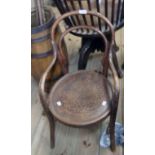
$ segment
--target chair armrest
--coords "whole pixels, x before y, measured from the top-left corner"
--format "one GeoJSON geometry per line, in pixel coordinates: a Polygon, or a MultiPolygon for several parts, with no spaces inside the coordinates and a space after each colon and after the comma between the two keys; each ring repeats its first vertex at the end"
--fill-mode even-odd
{"type": "Polygon", "coordinates": [[[112,56],[112,52],[110,52],[109,55],[109,63],[110,69],[112,72],[113,79],[114,83],[114,88],[113,101],[114,105],[113,103],[114,110],[116,108],[117,109],[119,97],[120,90],[120,86],[118,85],[120,85],[118,76],[113,63],[112,56]]]}
{"type": "Polygon", "coordinates": [[[57,48],[55,43],[53,42],[52,41],[53,49],[53,60],[52,61],[46,70],[43,74],[40,80],[39,85],[39,95],[44,108],[48,107],[47,98],[47,94],[45,90],[45,85],[46,79],[48,74],[54,66],[57,58],[57,48]]]}

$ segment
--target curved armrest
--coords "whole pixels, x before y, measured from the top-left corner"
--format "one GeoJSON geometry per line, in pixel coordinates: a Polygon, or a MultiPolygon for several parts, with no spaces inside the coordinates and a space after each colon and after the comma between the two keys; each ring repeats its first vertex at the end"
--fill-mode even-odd
{"type": "Polygon", "coordinates": [[[48,107],[47,98],[47,94],[45,90],[45,86],[46,78],[48,74],[53,67],[56,61],[57,57],[57,48],[55,42],[52,41],[53,49],[53,59],[51,63],[46,70],[42,76],[39,83],[39,95],[44,108],[48,107]]]}
{"type": "Polygon", "coordinates": [[[110,52],[109,57],[109,65],[112,72],[112,74],[114,82],[114,97],[113,95],[114,106],[113,104],[114,108],[117,108],[118,104],[119,96],[120,88],[119,83],[119,79],[116,71],[113,63],[112,56],[112,52],[110,52]]]}

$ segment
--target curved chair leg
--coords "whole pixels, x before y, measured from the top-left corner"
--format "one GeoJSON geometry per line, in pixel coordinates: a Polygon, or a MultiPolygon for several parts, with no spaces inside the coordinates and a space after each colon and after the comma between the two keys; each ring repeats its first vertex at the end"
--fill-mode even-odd
{"type": "Polygon", "coordinates": [[[113,62],[117,72],[119,78],[122,78],[123,77],[123,73],[120,67],[119,66],[116,54],[115,50],[113,53],[113,62]]]}
{"type": "Polygon", "coordinates": [[[87,64],[90,53],[92,53],[94,50],[93,46],[92,48],[93,40],[94,39],[86,39],[88,40],[83,40],[82,46],[79,52],[80,56],[79,54],[78,68],[79,70],[84,69],[85,69],[87,64]]]}
{"type": "Polygon", "coordinates": [[[55,121],[53,116],[51,115],[53,114],[48,114],[47,117],[49,122],[50,132],[50,144],[51,148],[54,148],[55,146],[55,121]]]}

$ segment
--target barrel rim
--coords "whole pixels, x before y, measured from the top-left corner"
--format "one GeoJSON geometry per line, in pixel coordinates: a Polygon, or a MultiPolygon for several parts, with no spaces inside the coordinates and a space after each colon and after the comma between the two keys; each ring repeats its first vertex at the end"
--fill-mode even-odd
{"type": "Polygon", "coordinates": [[[51,49],[47,51],[42,53],[31,53],[31,58],[34,59],[44,58],[50,56],[54,55],[53,54],[53,50],[51,49]]]}
{"type": "Polygon", "coordinates": [[[33,43],[37,43],[42,42],[48,39],[50,39],[50,34],[48,34],[42,37],[33,39],[31,37],[31,42],[33,43]]]}
{"type": "MultiPolygon", "coordinates": [[[[52,15],[52,13],[49,8],[45,7],[44,6],[45,11],[51,12],[50,13],[51,17],[50,18],[45,24],[34,27],[31,27],[31,34],[35,34],[43,31],[44,30],[49,29],[47,28],[51,28],[50,27],[55,20],[56,19],[54,13],[52,15]]],[[[35,7],[34,9],[32,9],[31,13],[36,11],[35,7]]]]}

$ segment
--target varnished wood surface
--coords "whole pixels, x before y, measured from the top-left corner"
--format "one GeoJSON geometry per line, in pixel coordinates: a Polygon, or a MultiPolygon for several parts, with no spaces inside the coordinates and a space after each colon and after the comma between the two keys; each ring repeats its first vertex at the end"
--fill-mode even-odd
{"type": "MultiPolygon", "coordinates": [[[[110,149],[104,149],[99,146],[99,140],[102,132],[107,124],[106,123],[108,120],[101,124],[85,128],[75,128],[66,126],[56,121],[56,144],[54,149],[50,149],[50,140],[49,136],[50,134],[49,125],[46,116],[42,115],[42,108],[39,100],[38,93],[38,86],[32,77],[32,87],[31,94],[32,92],[31,119],[31,135],[32,151],[32,155],[123,155],[123,148],[118,146],[115,153],[111,153],[110,149]]],[[[80,38],[71,35],[66,38],[67,46],[69,50],[69,58],[71,59],[69,69],[70,67],[70,71],[74,71],[77,69],[78,57],[78,51],[80,47],[80,38]]],[[[123,91],[124,87],[124,81],[122,78],[120,81],[121,87],[121,91],[118,110],[117,121],[123,123],[123,107],[124,101],[123,99],[124,95],[123,91]]],[[[102,69],[98,67],[101,66],[101,53],[95,53],[90,56],[88,64],[88,68],[102,69]]],[[[123,36],[123,30],[116,32],[116,40],[121,50],[117,53],[120,65],[123,61],[123,51],[124,53],[123,44],[124,39],[123,36]]]]}

